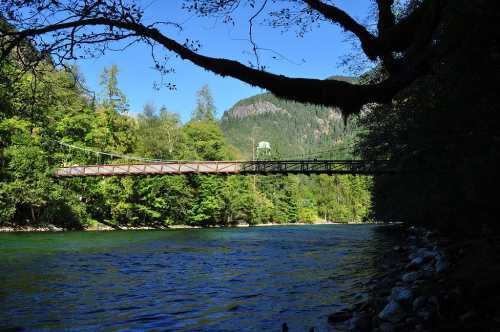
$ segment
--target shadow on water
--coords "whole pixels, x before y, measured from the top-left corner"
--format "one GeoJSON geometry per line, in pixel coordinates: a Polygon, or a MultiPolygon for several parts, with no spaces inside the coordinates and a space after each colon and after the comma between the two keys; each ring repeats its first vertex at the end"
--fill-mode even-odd
{"type": "Polygon", "coordinates": [[[130,232],[37,234],[0,234],[0,330],[14,330],[88,331],[145,330],[195,331],[279,331],[283,322],[287,322],[291,330],[306,331],[313,326],[319,331],[329,331],[327,317],[332,311],[352,305],[366,298],[369,280],[378,273],[377,258],[392,247],[392,240],[397,231],[384,226],[342,225],[323,225],[234,229],[214,229],[130,232]]]}

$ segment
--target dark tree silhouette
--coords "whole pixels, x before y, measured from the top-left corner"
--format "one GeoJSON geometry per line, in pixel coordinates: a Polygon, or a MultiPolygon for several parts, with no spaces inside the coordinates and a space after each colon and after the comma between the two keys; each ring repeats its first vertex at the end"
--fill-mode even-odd
{"type": "MultiPolygon", "coordinates": [[[[373,33],[335,5],[333,1],[307,0],[273,0],[273,9],[266,10],[267,0],[184,0],[183,8],[201,16],[222,16],[227,23],[233,19],[232,14],[239,6],[248,5],[259,10],[249,21],[251,29],[256,14],[266,15],[273,26],[293,26],[307,30],[309,25],[318,20],[338,25],[359,39],[362,50],[369,59],[379,61],[386,72],[385,78],[379,82],[362,85],[335,80],[293,78],[268,72],[262,67],[255,68],[233,60],[202,55],[198,49],[197,44],[189,41],[182,43],[171,38],[165,31],[165,25],[176,26],[173,22],[147,22],[144,18],[145,10],[132,0],[3,0],[0,6],[0,14],[7,23],[0,31],[0,61],[4,60],[22,43],[30,42],[42,58],[49,56],[58,65],[80,58],[96,56],[110,49],[114,42],[125,40],[130,43],[143,42],[153,46],[160,46],[197,65],[222,76],[230,76],[255,86],[259,86],[272,92],[277,96],[298,101],[340,107],[347,115],[358,112],[363,105],[372,102],[388,102],[400,91],[426,72],[453,44],[439,42],[446,16],[454,15],[449,8],[452,1],[440,0],[414,0],[415,6],[407,14],[397,18],[393,10],[394,0],[375,0],[378,15],[377,32],[373,33]]],[[[167,69],[157,62],[157,68],[162,71],[167,69]]],[[[256,50],[250,29],[250,39],[256,50]]]]}

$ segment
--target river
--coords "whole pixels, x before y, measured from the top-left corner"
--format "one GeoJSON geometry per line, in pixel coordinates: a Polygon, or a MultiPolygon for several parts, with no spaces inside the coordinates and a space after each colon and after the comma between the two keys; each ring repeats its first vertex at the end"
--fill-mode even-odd
{"type": "Polygon", "coordinates": [[[367,296],[368,280],[377,273],[376,259],[393,245],[386,226],[366,225],[317,225],[312,226],[292,226],[174,230],[162,231],[136,231],[0,234],[0,330],[23,331],[279,331],[282,323],[286,322],[292,331],[308,331],[311,326],[318,331],[330,331],[327,321],[327,314],[360,301],[367,296]]]}

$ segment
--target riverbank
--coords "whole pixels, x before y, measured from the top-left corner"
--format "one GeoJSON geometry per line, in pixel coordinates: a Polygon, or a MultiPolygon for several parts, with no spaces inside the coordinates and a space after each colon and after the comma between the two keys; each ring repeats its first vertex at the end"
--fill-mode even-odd
{"type": "MultiPolygon", "coordinates": [[[[166,227],[124,227],[116,228],[102,224],[94,224],[80,231],[114,231],[119,230],[124,231],[131,230],[129,231],[144,230],[160,230],[183,229],[219,228],[228,228],[251,227],[260,227],[283,226],[305,226],[324,225],[369,224],[387,224],[383,222],[359,222],[345,223],[337,222],[319,221],[321,222],[307,223],[302,222],[292,223],[272,223],[249,225],[251,224],[223,225],[215,225],[204,227],[187,225],[183,224],[177,225],[170,225],[166,227]]],[[[52,225],[48,225],[44,226],[37,226],[39,227],[27,226],[20,227],[4,226],[0,227],[0,233],[3,232],[63,232],[68,230],[52,225]]],[[[394,224],[393,222],[388,224],[394,224]]]]}
{"type": "Polygon", "coordinates": [[[439,292],[436,287],[443,283],[450,265],[447,256],[441,248],[440,239],[432,232],[412,227],[406,230],[398,243],[393,247],[391,252],[380,257],[377,264],[381,273],[370,281],[370,295],[368,300],[357,304],[352,308],[336,312],[329,316],[329,322],[340,331],[378,331],[382,332],[403,331],[434,331],[440,312],[439,292]]]}
{"type": "Polygon", "coordinates": [[[498,238],[490,239],[486,236],[478,239],[451,239],[434,232],[420,228],[411,227],[404,232],[399,244],[395,245],[390,253],[380,257],[377,263],[382,273],[370,281],[370,295],[368,300],[357,304],[351,308],[332,313],[329,317],[330,324],[338,331],[373,331],[382,332],[417,331],[500,331],[500,310],[498,306],[500,299],[500,264],[498,257],[500,243],[498,238]]]}

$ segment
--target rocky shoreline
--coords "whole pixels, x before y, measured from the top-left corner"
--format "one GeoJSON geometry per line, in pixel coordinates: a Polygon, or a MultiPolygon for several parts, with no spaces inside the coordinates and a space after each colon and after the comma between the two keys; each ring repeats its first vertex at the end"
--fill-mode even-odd
{"type": "MultiPolygon", "coordinates": [[[[359,224],[384,224],[381,222],[349,223],[329,222],[321,221],[323,222],[306,223],[302,222],[292,223],[272,223],[251,225],[247,224],[240,224],[232,226],[220,225],[222,226],[217,225],[205,227],[185,225],[172,225],[164,227],[124,227],[116,228],[103,224],[94,225],[84,229],[81,231],[103,231],[126,230],[159,230],[182,229],[218,228],[227,228],[250,227],[260,227],[283,226],[300,226],[323,225],[336,225],[359,224]]],[[[62,232],[67,230],[50,224],[48,225],[35,227],[31,226],[18,227],[6,226],[0,227],[0,233],[5,232],[62,232]]]]}
{"type": "Polygon", "coordinates": [[[380,269],[384,271],[382,275],[372,279],[370,283],[370,295],[368,300],[357,304],[352,308],[333,313],[329,317],[329,322],[336,331],[376,331],[381,332],[414,331],[434,331],[441,314],[441,298],[440,285],[446,281],[446,273],[450,267],[450,263],[442,247],[442,241],[446,241],[435,233],[421,228],[409,227],[398,245],[394,245],[391,252],[381,257],[378,263],[380,269]]]}
{"type": "Polygon", "coordinates": [[[486,229],[466,238],[448,238],[438,233],[421,228],[409,227],[403,234],[398,244],[388,253],[379,258],[378,266],[382,274],[371,279],[369,299],[348,309],[331,314],[328,319],[334,330],[341,331],[366,331],[389,332],[412,331],[460,331],[481,332],[500,331],[500,262],[498,258],[500,253],[500,237],[486,229]]]}

